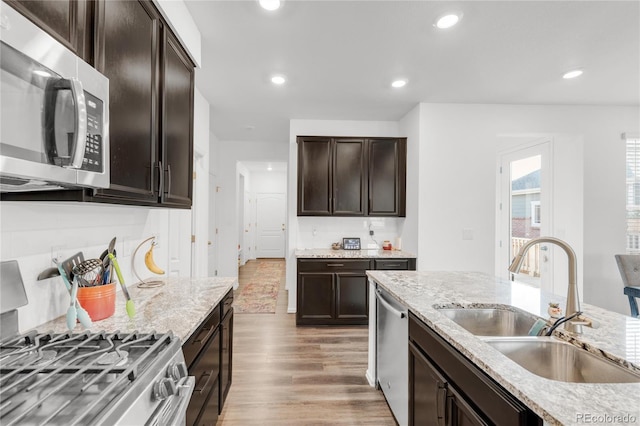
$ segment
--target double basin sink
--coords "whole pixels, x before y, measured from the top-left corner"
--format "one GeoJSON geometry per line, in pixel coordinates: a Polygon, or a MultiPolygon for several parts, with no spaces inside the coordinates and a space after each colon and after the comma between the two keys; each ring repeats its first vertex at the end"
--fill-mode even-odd
{"type": "Polygon", "coordinates": [[[509,306],[501,308],[440,308],[439,312],[476,336],[481,336],[485,342],[527,370],[539,376],[553,380],[578,383],[640,383],[640,376],[629,370],[597,356],[585,350],[554,337],[538,336],[530,336],[529,332],[538,318],[533,315],[509,306]]]}

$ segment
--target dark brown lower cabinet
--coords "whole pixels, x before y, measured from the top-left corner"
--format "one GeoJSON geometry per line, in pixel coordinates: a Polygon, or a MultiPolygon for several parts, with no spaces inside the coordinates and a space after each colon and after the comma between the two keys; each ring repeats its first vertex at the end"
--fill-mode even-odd
{"type": "Polygon", "coordinates": [[[542,419],[488,376],[419,319],[410,312],[409,317],[409,425],[431,426],[468,425],[494,425],[517,426],[542,425],[542,419]]]}
{"type": "Polygon", "coordinates": [[[402,259],[373,259],[368,258],[354,259],[334,258],[336,259],[297,259],[297,302],[296,325],[363,325],[368,324],[369,301],[369,286],[366,271],[373,269],[398,270],[416,270],[416,258],[402,259]]]}
{"type": "Polygon", "coordinates": [[[232,382],[232,366],[233,344],[233,319],[234,311],[231,305],[233,298],[232,292],[226,296],[222,303],[224,316],[221,322],[221,337],[220,360],[220,381],[219,404],[218,412],[221,413],[232,382]]]}
{"type": "Polygon", "coordinates": [[[208,426],[215,425],[231,384],[232,349],[233,335],[233,310],[231,306],[233,299],[233,293],[231,289],[229,292],[200,325],[183,346],[183,351],[190,376],[195,376],[196,384],[187,410],[186,419],[186,425],[208,426]]]}

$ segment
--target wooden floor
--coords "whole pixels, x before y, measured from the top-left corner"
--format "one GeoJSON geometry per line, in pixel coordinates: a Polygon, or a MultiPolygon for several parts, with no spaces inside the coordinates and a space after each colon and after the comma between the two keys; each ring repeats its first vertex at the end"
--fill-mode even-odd
{"type": "MultiPolygon", "coordinates": [[[[272,260],[282,263],[282,280],[275,314],[235,314],[234,319],[233,376],[232,383],[223,411],[218,421],[218,426],[250,425],[396,425],[394,420],[381,392],[369,386],[365,376],[367,365],[367,326],[338,327],[295,327],[295,314],[287,314],[287,292],[284,288],[285,276],[284,260],[272,260]]],[[[251,261],[240,269],[239,280],[248,279],[255,270],[257,262],[251,261]]]]}

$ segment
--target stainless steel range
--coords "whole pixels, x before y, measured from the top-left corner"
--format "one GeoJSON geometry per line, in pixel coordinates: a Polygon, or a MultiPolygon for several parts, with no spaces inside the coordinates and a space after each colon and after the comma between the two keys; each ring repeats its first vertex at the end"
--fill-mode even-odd
{"type": "MultiPolygon", "coordinates": [[[[186,411],[195,383],[194,377],[188,375],[179,339],[171,333],[120,333],[88,332],[77,334],[68,333],[58,334],[34,332],[6,338],[0,342],[0,422],[3,426],[32,424],[37,425],[173,425],[184,424],[186,411]]],[[[8,294],[7,284],[2,282],[2,297],[8,294]]],[[[7,269],[4,261],[2,270],[7,269]]]]}

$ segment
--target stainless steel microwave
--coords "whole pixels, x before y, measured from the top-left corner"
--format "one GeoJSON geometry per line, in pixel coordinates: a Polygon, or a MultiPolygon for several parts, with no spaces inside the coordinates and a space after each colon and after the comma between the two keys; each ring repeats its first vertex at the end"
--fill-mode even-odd
{"type": "Polygon", "coordinates": [[[84,187],[93,188],[107,188],[109,184],[109,82],[107,78],[79,58],[64,46],[4,2],[0,2],[0,192],[47,190],[84,187]]]}

